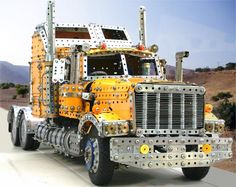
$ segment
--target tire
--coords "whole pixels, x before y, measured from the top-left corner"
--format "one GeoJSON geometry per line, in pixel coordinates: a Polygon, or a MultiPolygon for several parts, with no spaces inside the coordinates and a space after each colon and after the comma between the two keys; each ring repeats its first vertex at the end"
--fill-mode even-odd
{"type": "Polygon", "coordinates": [[[182,171],[185,177],[191,180],[200,180],[206,176],[208,174],[210,167],[193,167],[191,168],[182,168],[182,171]]]}
{"type": "Polygon", "coordinates": [[[19,135],[19,128],[18,128],[16,123],[18,122],[15,122],[14,111],[14,107],[13,109],[12,105],[8,113],[8,131],[12,134],[10,135],[11,137],[11,141],[14,146],[20,146],[19,135]]]}
{"type": "Polygon", "coordinates": [[[11,141],[14,146],[20,146],[19,132],[19,128],[17,126],[15,122],[14,124],[14,117],[11,124],[8,125],[11,125],[11,141]]]}
{"type": "Polygon", "coordinates": [[[108,184],[111,180],[114,172],[114,162],[110,161],[110,157],[109,140],[108,138],[102,138],[98,137],[97,133],[97,129],[93,128],[87,139],[85,147],[84,155],[85,159],[85,165],[89,175],[91,182],[96,185],[104,185],[108,184]]]}
{"type": "Polygon", "coordinates": [[[35,150],[39,148],[40,144],[38,141],[33,139],[34,135],[35,134],[27,134],[26,122],[25,117],[23,112],[22,114],[19,121],[19,136],[20,146],[21,146],[23,150],[35,150]]]}

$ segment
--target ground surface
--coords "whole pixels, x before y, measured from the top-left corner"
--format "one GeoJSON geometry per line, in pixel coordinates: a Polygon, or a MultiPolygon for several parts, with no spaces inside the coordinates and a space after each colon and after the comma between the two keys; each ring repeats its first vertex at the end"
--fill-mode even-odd
{"type": "MultiPolygon", "coordinates": [[[[24,151],[20,148],[13,147],[10,141],[10,137],[7,131],[7,123],[6,121],[7,111],[0,108],[0,180],[0,187],[28,187],[32,186],[37,187],[53,187],[51,186],[64,187],[93,186],[90,182],[86,171],[81,161],[66,158],[61,155],[56,154],[48,147],[42,145],[38,151],[24,151]]],[[[169,186],[167,187],[175,186],[212,187],[210,186],[225,187],[231,187],[235,185],[236,174],[212,167],[208,175],[202,181],[196,182],[186,180],[179,169],[166,169],[144,170],[132,168],[126,169],[121,169],[115,172],[110,186],[169,186]]]]}
{"type": "Polygon", "coordinates": [[[16,88],[10,88],[8,89],[0,89],[0,107],[4,108],[5,109],[9,110],[10,106],[14,104],[14,105],[23,106],[27,106],[28,104],[28,95],[24,98],[22,98],[19,94],[18,96],[16,90],[16,88]],[[15,95],[17,95],[17,99],[13,99],[14,94],[15,95]]]}

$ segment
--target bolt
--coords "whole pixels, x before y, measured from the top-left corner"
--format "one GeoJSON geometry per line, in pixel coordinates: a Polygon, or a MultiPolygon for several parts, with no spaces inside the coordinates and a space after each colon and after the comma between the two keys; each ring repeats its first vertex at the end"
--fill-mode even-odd
{"type": "Polygon", "coordinates": [[[169,155],[168,158],[171,159],[172,159],[172,155],[169,155]]]}
{"type": "Polygon", "coordinates": [[[212,139],[212,143],[215,143],[217,141],[214,139],[212,139]]]}
{"type": "Polygon", "coordinates": [[[181,158],[184,159],[185,159],[185,154],[181,154],[181,158]]]}
{"type": "Polygon", "coordinates": [[[134,141],[136,142],[134,143],[139,144],[139,140],[138,139],[134,141]]]}
{"type": "Polygon", "coordinates": [[[185,150],[186,150],[184,146],[183,148],[182,146],[181,151],[185,152],[185,150]]]}
{"type": "Polygon", "coordinates": [[[135,155],[135,159],[139,160],[137,159],[139,159],[139,155],[135,155]]]}
{"type": "Polygon", "coordinates": [[[231,137],[228,141],[230,143],[234,142],[233,141],[231,137]]]}
{"type": "Polygon", "coordinates": [[[181,143],[185,143],[187,141],[185,139],[181,139],[181,143]]]}
{"type": "Polygon", "coordinates": [[[153,140],[149,140],[149,143],[152,144],[153,142],[153,140]]]}
{"type": "Polygon", "coordinates": [[[204,155],[201,153],[199,155],[200,158],[203,158],[204,155]]]}
{"type": "Polygon", "coordinates": [[[152,162],[149,162],[148,165],[150,168],[153,166],[152,162]]]}
{"type": "Polygon", "coordinates": [[[232,157],[233,155],[231,151],[228,155],[230,156],[228,157],[232,157]]]}
{"type": "Polygon", "coordinates": [[[185,166],[185,162],[181,162],[181,166],[185,166]]]}
{"type": "Polygon", "coordinates": [[[201,143],[205,142],[204,141],[204,138],[200,138],[199,141],[201,143]]]}
{"type": "Polygon", "coordinates": [[[170,139],[169,141],[168,139],[169,144],[170,144],[174,141],[170,139]]]}
{"type": "Polygon", "coordinates": [[[170,152],[174,150],[173,149],[172,147],[168,147],[168,151],[170,152]]]}
{"type": "Polygon", "coordinates": [[[127,149],[128,153],[129,151],[130,153],[131,147],[128,146],[127,149]]]}
{"type": "Polygon", "coordinates": [[[113,145],[119,144],[118,143],[118,139],[114,139],[113,141],[113,145]]]}
{"type": "Polygon", "coordinates": [[[168,166],[171,167],[172,166],[171,162],[168,162],[168,166]]]}
{"type": "Polygon", "coordinates": [[[118,160],[119,158],[118,154],[117,156],[116,154],[114,157],[114,160],[118,160]]]}

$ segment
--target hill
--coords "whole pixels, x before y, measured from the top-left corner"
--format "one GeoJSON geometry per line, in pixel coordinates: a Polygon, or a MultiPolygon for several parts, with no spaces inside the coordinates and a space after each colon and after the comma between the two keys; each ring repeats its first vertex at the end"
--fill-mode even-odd
{"type": "MultiPolygon", "coordinates": [[[[232,93],[234,97],[234,101],[236,101],[236,70],[227,70],[219,71],[199,72],[195,72],[194,70],[188,69],[183,69],[184,76],[184,80],[185,82],[196,83],[197,85],[204,86],[206,89],[206,102],[210,102],[214,105],[216,104],[211,99],[212,96],[217,95],[217,93],[222,92],[230,92],[232,93]]],[[[176,67],[167,65],[166,67],[167,71],[167,79],[170,80],[174,80],[175,78],[175,68],[176,67]]]]}
{"type": "Polygon", "coordinates": [[[236,70],[226,70],[222,71],[218,71],[202,72],[194,72],[191,76],[187,75],[184,79],[186,81],[198,84],[204,86],[206,89],[206,102],[209,102],[214,104],[212,100],[211,99],[212,96],[217,95],[217,93],[222,92],[230,92],[232,93],[234,97],[234,101],[236,101],[236,70]]]}
{"type": "Polygon", "coordinates": [[[4,61],[0,61],[0,83],[9,82],[20,84],[28,84],[29,80],[29,66],[20,66],[14,65],[8,62],[4,61]]]}

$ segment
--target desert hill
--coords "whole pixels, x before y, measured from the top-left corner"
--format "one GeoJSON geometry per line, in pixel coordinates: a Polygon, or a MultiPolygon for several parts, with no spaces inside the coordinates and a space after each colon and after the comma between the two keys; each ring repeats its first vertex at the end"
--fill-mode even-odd
{"type": "Polygon", "coordinates": [[[27,84],[29,81],[29,66],[20,66],[14,65],[8,62],[4,61],[0,61],[0,83],[9,82],[23,84],[27,84]]]}
{"type": "Polygon", "coordinates": [[[200,72],[194,72],[190,77],[189,75],[184,78],[186,80],[184,81],[192,82],[205,87],[207,91],[206,94],[206,101],[209,102],[209,101],[212,102],[210,98],[220,92],[231,92],[234,96],[233,100],[236,101],[236,70],[225,70],[224,71],[220,71],[200,72]]]}

